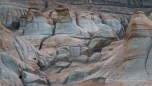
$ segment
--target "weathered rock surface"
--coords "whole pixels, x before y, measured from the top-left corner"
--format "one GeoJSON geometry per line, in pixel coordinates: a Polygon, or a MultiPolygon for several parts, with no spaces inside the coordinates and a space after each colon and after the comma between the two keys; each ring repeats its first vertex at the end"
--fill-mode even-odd
{"type": "MultiPolygon", "coordinates": [[[[70,18],[69,10],[65,7],[63,6],[59,6],[56,10],[58,13],[58,18],[55,30],[55,34],[66,34],[71,37],[73,38],[77,38],[82,40],[85,45],[89,45],[89,47],[92,51],[96,50],[100,50],[103,47],[107,45],[111,42],[119,39],[116,35],[115,33],[108,25],[102,24],[101,20],[97,15],[87,12],[78,12],[80,11],[71,12],[71,16],[72,15],[70,18]]],[[[120,22],[119,24],[121,25],[120,22]]]]}
{"type": "Polygon", "coordinates": [[[125,35],[125,30],[123,26],[121,25],[120,21],[119,21],[116,19],[108,15],[102,15],[103,22],[107,25],[111,27],[112,29],[117,35],[120,39],[123,39],[125,35]]]}
{"type": "Polygon", "coordinates": [[[138,11],[133,14],[129,23],[125,38],[124,40],[118,41],[112,43],[108,46],[103,49],[102,49],[101,53],[97,53],[91,56],[91,58],[90,58],[83,56],[78,57],[75,61],[78,62],[82,61],[82,63],[87,62],[86,65],[81,66],[71,67],[64,69],[59,73],[51,75],[47,78],[51,80],[53,77],[53,82],[52,84],[58,83],[63,84],[69,84],[72,86],[71,84],[75,84],[83,82],[88,80],[92,80],[97,82],[100,84],[107,86],[128,86],[132,85],[136,86],[143,85],[151,85],[151,69],[150,71],[151,65],[150,61],[151,57],[151,41],[152,43],[151,36],[152,21],[148,19],[146,15],[142,12],[138,11]],[[88,62],[92,62],[90,61],[95,62],[97,63],[88,64],[88,62]],[[66,76],[61,77],[59,76],[64,75],[66,76]],[[94,59],[94,60],[91,59],[95,58],[94,59]]]}
{"type": "Polygon", "coordinates": [[[37,75],[26,72],[23,72],[22,77],[22,81],[24,82],[24,86],[37,86],[35,85],[42,86],[49,86],[48,82],[47,82],[46,78],[41,78],[38,76],[37,75]]]}
{"type": "Polygon", "coordinates": [[[77,58],[78,56],[83,55],[89,56],[91,53],[90,49],[82,43],[82,41],[78,39],[72,38],[68,37],[70,36],[64,35],[56,35],[48,39],[43,43],[41,51],[44,52],[44,56],[46,59],[49,58],[54,60],[52,61],[53,60],[49,60],[46,62],[50,63],[48,62],[51,61],[52,64],[53,62],[53,61],[56,62],[70,62],[77,58]]]}
{"type": "Polygon", "coordinates": [[[21,36],[30,41],[35,47],[39,48],[41,44],[41,42],[47,38],[52,36],[53,34],[54,26],[51,24],[53,24],[53,20],[51,18],[50,19],[48,15],[45,15],[41,13],[40,9],[36,8],[29,8],[28,12],[26,16],[23,16],[19,19],[21,19],[20,23],[20,27],[18,31],[14,33],[16,33],[16,34],[21,36]]]}
{"type": "Polygon", "coordinates": [[[57,3],[53,2],[55,1],[39,0],[29,0],[31,1],[27,0],[0,0],[0,10],[1,8],[0,13],[0,15],[3,25],[7,28],[13,31],[16,30],[18,30],[20,25],[20,18],[21,16],[25,16],[27,13],[29,7],[35,7],[40,8],[40,10],[44,12],[45,11],[49,9],[49,10],[55,7],[56,7],[57,3]]]}
{"type": "MultiPolygon", "coordinates": [[[[0,77],[2,80],[3,81],[4,79],[4,84],[3,82],[2,86],[23,86],[23,82],[25,86],[29,86],[30,85],[25,85],[24,79],[22,83],[20,77],[22,77],[22,75],[23,71],[24,71],[35,74],[39,71],[41,70],[39,69],[45,65],[45,64],[42,64],[42,62],[44,63],[44,61],[41,56],[40,56],[38,52],[34,47],[34,46],[29,43],[29,42],[24,39],[17,36],[13,34],[14,33],[6,29],[5,28],[0,22],[0,59],[1,57],[0,64],[0,77]]],[[[37,77],[34,77],[32,78],[39,79],[41,78],[38,75],[37,77]]],[[[30,83],[34,81],[32,81],[27,82],[30,83]]],[[[39,83],[36,84],[39,85],[39,83]]]]}
{"type": "Polygon", "coordinates": [[[139,0],[116,0],[118,1],[110,0],[111,1],[107,0],[69,0],[71,1],[64,0],[31,0],[33,1],[29,0],[0,0],[2,8],[4,8],[1,12],[8,15],[5,15],[1,14],[4,16],[9,16],[9,18],[3,17],[3,24],[8,28],[14,30],[14,29],[18,29],[19,25],[19,18],[24,12],[28,10],[28,7],[35,7],[40,8],[43,12],[48,10],[53,9],[58,5],[62,3],[68,3],[68,4],[70,7],[71,8],[82,10],[88,10],[100,12],[104,12],[108,13],[113,16],[116,16],[118,18],[122,18],[120,19],[125,20],[127,16],[128,21],[129,19],[129,17],[134,11],[141,10],[147,13],[147,12],[151,11],[151,8],[145,8],[151,6],[151,1],[139,0]],[[135,7],[135,9],[129,8],[127,7],[135,7]],[[14,10],[12,13],[11,10],[12,9],[14,10]],[[73,4],[71,3],[75,3],[75,4],[73,4]],[[76,3],[80,3],[78,4],[76,4],[76,3]],[[13,18],[13,23],[12,21],[13,18]],[[60,3],[58,2],[62,2],[60,3]],[[10,8],[10,12],[9,10],[10,8]],[[11,23],[12,25],[10,25],[11,23]],[[13,25],[13,27],[11,26],[13,25]],[[122,9],[124,10],[121,10],[122,9]],[[15,12],[15,15],[14,13],[15,12]],[[17,15],[19,16],[16,16],[17,15]]]}
{"type": "Polygon", "coordinates": [[[1,4],[0,7],[0,15],[2,22],[3,25],[8,28],[12,30],[15,30],[19,28],[20,24],[20,16],[25,15],[27,12],[27,7],[23,5],[12,4],[8,4],[4,3],[5,4],[1,4]]]}
{"type": "Polygon", "coordinates": [[[152,2],[148,0],[69,0],[71,1],[67,0],[56,0],[62,2],[63,3],[67,3],[77,5],[81,5],[85,4],[92,5],[92,4],[99,5],[112,5],[120,6],[124,7],[122,6],[133,7],[151,7],[152,2]]]}
{"type": "Polygon", "coordinates": [[[19,63],[17,59],[15,59],[15,57],[7,55],[3,53],[0,53],[1,56],[0,57],[1,61],[0,59],[0,77],[2,80],[1,84],[3,85],[1,86],[10,86],[8,85],[13,86],[18,85],[19,86],[23,86],[23,85],[19,77],[21,74],[21,68],[19,67],[19,63]],[[4,83],[3,81],[4,79],[4,83]]]}
{"type": "Polygon", "coordinates": [[[90,39],[90,35],[87,33],[89,32],[87,32],[81,28],[76,25],[76,24],[72,22],[72,20],[70,16],[69,9],[62,5],[60,5],[55,9],[58,14],[57,23],[56,22],[55,33],[54,32],[55,35],[60,34],[65,34],[73,38],[76,38],[84,40],[84,43],[87,44],[88,44],[89,40],[87,39],[90,39]]]}
{"type": "Polygon", "coordinates": [[[149,7],[151,2],[139,0],[131,0],[125,1],[121,0],[113,1],[114,0],[108,1],[103,0],[99,2],[98,0],[80,0],[75,2],[74,0],[69,1],[63,0],[62,1],[67,2],[66,6],[53,0],[50,1],[46,0],[32,0],[34,1],[26,0],[18,1],[14,0],[0,0],[0,2],[6,2],[0,5],[0,12],[2,19],[2,25],[0,22],[0,86],[59,86],[101,86],[99,85],[108,86],[137,86],[141,85],[145,86],[152,86],[151,77],[151,52],[152,54],[151,46],[152,42],[151,37],[152,22],[151,13],[148,14],[148,19],[144,12],[145,12],[147,13],[151,8],[137,8],[133,9],[127,7],[149,7]],[[4,27],[5,26],[14,30],[20,28],[14,33],[4,27]],[[145,10],[143,11],[137,11],[129,18],[132,13],[137,10],[145,10]],[[58,4],[60,4],[55,9],[54,6],[58,4]],[[15,27],[11,25],[17,26],[19,22],[20,23],[18,27],[15,27]],[[7,4],[12,1],[15,2],[11,4],[7,4]],[[25,4],[23,5],[17,5],[19,4],[25,4]],[[109,6],[112,4],[114,6],[109,6]],[[32,6],[37,6],[37,8],[32,6]],[[82,11],[83,7],[85,9],[82,11]],[[20,36],[16,36],[16,34],[20,36]],[[123,6],[119,5],[122,4],[123,6]]]}

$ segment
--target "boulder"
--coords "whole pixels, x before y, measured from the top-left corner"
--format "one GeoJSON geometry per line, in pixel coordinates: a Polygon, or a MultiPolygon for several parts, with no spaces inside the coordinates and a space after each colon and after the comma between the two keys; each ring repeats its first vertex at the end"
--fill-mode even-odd
{"type": "Polygon", "coordinates": [[[99,53],[95,53],[89,58],[89,62],[98,62],[101,58],[101,54],[99,53]]]}
{"type": "Polygon", "coordinates": [[[21,79],[24,85],[25,86],[37,86],[35,85],[42,86],[49,86],[47,80],[45,78],[41,78],[38,76],[27,72],[23,72],[22,77],[22,79],[21,79]]]}
{"type": "MultiPolygon", "coordinates": [[[[97,31],[98,33],[99,29],[93,20],[91,20],[92,16],[91,14],[90,16],[90,13],[85,12],[87,13],[83,12],[85,13],[80,13],[82,14],[78,15],[77,21],[79,26],[90,34],[90,36],[93,36],[97,31]]],[[[100,23],[102,23],[101,21],[100,23]]],[[[97,23],[97,22],[96,21],[96,23],[97,23]]]]}
{"type": "Polygon", "coordinates": [[[78,62],[87,63],[89,59],[87,56],[83,55],[82,55],[78,57],[73,61],[78,62]]]}
{"type": "Polygon", "coordinates": [[[116,34],[111,28],[112,27],[107,26],[109,25],[103,24],[99,24],[97,25],[99,28],[99,30],[94,34],[92,39],[89,44],[90,45],[88,45],[92,52],[93,51],[99,51],[104,47],[110,44],[111,42],[119,40],[118,36],[116,34]]]}
{"type": "Polygon", "coordinates": [[[3,86],[11,85],[12,86],[18,85],[19,86],[23,86],[23,85],[19,77],[21,76],[22,69],[21,68],[19,65],[20,65],[19,61],[14,57],[3,53],[1,51],[0,54],[0,78],[3,80],[0,80],[0,81],[2,85],[3,86]]]}
{"type": "MultiPolygon", "coordinates": [[[[76,70],[71,72],[69,75],[67,82],[69,84],[71,84],[75,82],[76,81],[82,80],[82,79],[88,75],[85,71],[84,69],[83,72],[81,68],[80,70],[76,70]]],[[[66,75],[66,77],[67,77],[67,76],[66,75]]]]}

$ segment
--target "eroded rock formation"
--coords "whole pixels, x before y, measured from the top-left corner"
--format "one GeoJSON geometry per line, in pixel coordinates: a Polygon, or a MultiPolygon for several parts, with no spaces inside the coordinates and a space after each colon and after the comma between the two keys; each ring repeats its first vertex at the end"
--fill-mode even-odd
{"type": "MultiPolygon", "coordinates": [[[[134,9],[125,7],[118,7],[122,4],[127,4],[124,6],[133,7],[146,7],[150,5],[150,0],[148,4],[144,4],[149,1],[136,0],[138,1],[132,0],[125,1],[121,0],[114,1],[112,0],[107,2],[103,0],[99,2],[98,0],[70,0],[72,1],[62,0],[70,4],[64,5],[55,1],[40,0],[36,2],[35,0],[31,1],[21,1],[11,0],[15,3],[9,4],[10,0],[6,0],[0,7],[2,8],[1,15],[2,19],[0,23],[0,86],[68,86],[101,86],[99,85],[108,86],[140,86],[138,85],[147,86],[152,86],[151,77],[151,56],[152,52],[151,47],[152,42],[151,35],[152,37],[151,31],[152,29],[151,12],[149,12],[148,17],[141,11],[131,13],[139,8],[134,9]],[[12,26],[15,21],[15,26],[19,24],[19,29],[15,31],[14,27],[12,26]],[[102,8],[99,8],[102,3],[102,7],[106,4],[108,4],[108,7],[102,8]],[[125,11],[120,11],[118,14],[119,8],[125,8],[125,11]],[[13,28],[13,32],[4,27],[13,28]],[[22,6],[17,6],[16,7],[17,3],[25,5],[22,6]],[[75,8],[76,6],[80,6],[79,9],[75,8]],[[108,13],[109,8],[112,12],[108,13]],[[110,4],[118,6],[109,6],[110,4]],[[84,7],[85,11],[80,8],[84,7]],[[129,20],[130,13],[132,15],[129,20]],[[54,8],[58,3],[59,5],[54,8]],[[99,6],[98,10],[95,9],[99,6]],[[52,3],[54,3],[50,9],[52,3]],[[102,9],[106,9],[103,12],[102,9]],[[112,7],[117,7],[112,9],[112,7]],[[131,9],[130,11],[127,9],[131,9]],[[98,11],[101,10],[102,12],[98,11]],[[125,16],[121,15],[124,14],[125,16]]],[[[140,10],[148,11],[147,8],[141,8],[140,10]]]]}
{"type": "MultiPolygon", "coordinates": [[[[27,41],[24,39],[17,36],[13,34],[14,33],[6,29],[5,28],[0,22],[0,35],[1,45],[0,59],[1,57],[0,66],[0,77],[3,83],[3,80],[5,84],[1,84],[4,86],[23,86],[24,83],[29,84],[29,83],[33,85],[35,84],[32,84],[32,81],[28,82],[24,81],[25,78],[27,77],[31,77],[30,75],[26,75],[26,77],[24,77],[23,72],[25,71],[34,74],[38,74],[36,73],[40,72],[40,67],[44,65],[44,61],[40,55],[39,55],[37,50],[35,49],[33,45],[32,45],[27,41]],[[22,77],[23,78],[23,83],[22,83],[20,78],[18,77],[22,77]]],[[[38,79],[36,76],[35,79],[38,79]]]]}
{"type": "Polygon", "coordinates": [[[146,15],[142,12],[138,11],[133,14],[130,20],[130,22],[128,26],[126,36],[124,40],[119,41],[111,43],[109,46],[102,49],[101,53],[97,53],[91,56],[92,57],[87,60],[90,61],[93,57],[95,61],[95,57],[96,58],[98,62],[91,64],[86,65],[88,66],[79,66],[74,68],[70,68],[64,69],[59,73],[55,74],[53,74],[49,76],[50,82],[54,76],[59,76],[55,78],[57,79],[56,83],[57,83],[59,79],[59,83],[64,84],[74,84],[83,82],[89,80],[95,80],[99,82],[100,84],[104,84],[106,86],[125,86],[136,85],[134,86],[143,85],[151,85],[151,69],[150,71],[151,65],[150,61],[151,57],[151,41],[152,43],[151,37],[152,21],[148,19],[146,15]],[[60,75],[65,75],[64,77],[60,77],[60,75]]]}
{"type": "Polygon", "coordinates": [[[63,3],[67,3],[77,5],[81,5],[85,4],[92,5],[90,4],[99,5],[116,5],[120,6],[135,7],[151,7],[152,2],[149,0],[56,0],[62,2],[63,3]]]}
{"type": "Polygon", "coordinates": [[[20,22],[19,24],[20,20],[20,16],[25,15],[27,12],[27,7],[23,5],[22,6],[18,5],[5,4],[1,4],[0,7],[1,11],[0,12],[1,20],[4,26],[12,30],[15,30],[19,28],[20,22]]]}
{"type": "Polygon", "coordinates": [[[51,18],[50,19],[48,15],[45,15],[41,13],[40,9],[32,7],[30,8],[29,9],[26,16],[23,16],[19,19],[21,20],[20,23],[20,27],[18,31],[14,33],[16,33],[16,34],[21,36],[28,40],[32,43],[38,48],[40,47],[41,43],[42,41],[43,43],[43,40],[53,35],[54,26],[53,25],[53,20],[51,18]]]}

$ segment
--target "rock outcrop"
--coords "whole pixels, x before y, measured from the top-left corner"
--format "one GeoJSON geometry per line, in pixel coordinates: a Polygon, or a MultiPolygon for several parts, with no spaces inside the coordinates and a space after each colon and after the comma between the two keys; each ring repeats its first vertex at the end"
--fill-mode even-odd
{"type": "Polygon", "coordinates": [[[60,34],[65,34],[73,38],[77,38],[82,40],[82,41],[85,45],[89,45],[89,47],[92,51],[94,50],[98,50],[105,46],[109,44],[111,42],[119,39],[116,35],[115,33],[109,26],[102,24],[101,20],[98,16],[88,12],[71,12],[72,17],[71,15],[70,17],[69,9],[61,5],[56,9],[56,10],[58,14],[58,18],[55,29],[55,35],[60,34]],[[106,36],[105,33],[108,33],[106,36]],[[97,47],[101,47],[98,49],[97,48],[97,47]]]}
{"type": "Polygon", "coordinates": [[[78,57],[82,55],[88,56],[87,57],[91,55],[91,52],[89,48],[83,44],[81,40],[73,38],[68,37],[70,36],[64,35],[57,35],[55,36],[54,36],[48,39],[43,43],[41,51],[45,53],[44,54],[45,59],[51,59],[49,60],[45,60],[48,62],[48,66],[52,66],[49,63],[53,64],[59,62],[67,62],[71,63],[73,61],[78,57]]]}
{"type": "Polygon", "coordinates": [[[40,9],[36,8],[29,8],[27,15],[20,17],[20,26],[19,30],[15,32],[16,34],[21,36],[23,37],[32,43],[36,48],[41,49],[42,46],[44,41],[50,37],[54,36],[55,35],[59,35],[64,34],[62,35],[67,35],[72,38],[76,38],[82,41],[84,45],[89,46],[89,47],[91,50],[92,51],[98,51],[112,42],[112,41],[119,40],[119,38],[123,38],[125,30],[123,29],[121,24],[120,23],[117,19],[114,18],[112,19],[116,21],[116,24],[115,21],[112,25],[111,22],[108,26],[108,23],[104,24],[102,24],[102,22],[98,14],[94,13],[96,14],[86,11],[87,12],[79,11],[72,11],[63,5],[59,5],[56,9],[55,7],[56,12],[52,11],[50,11],[42,13],[41,14],[40,9]],[[117,30],[117,24],[119,28],[117,30]]]}
{"type": "Polygon", "coordinates": [[[55,0],[32,0],[34,1],[28,0],[0,0],[0,2],[4,2],[0,6],[1,11],[0,11],[2,23],[0,21],[0,86],[69,86],[101,86],[99,85],[108,86],[137,86],[141,85],[146,86],[152,86],[152,80],[151,62],[152,52],[152,38],[151,40],[152,34],[151,32],[152,28],[152,13],[150,12],[147,17],[144,12],[140,11],[134,12],[136,10],[143,10],[146,12],[152,8],[137,8],[133,9],[128,7],[149,7],[152,1],[134,0],[126,0],[128,1],[120,0],[70,0],[72,1],[64,0],[57,0],[58,2],[55,0]],[[66,6],[60,3],[59,2],[67,3],[66,6]],[[6,27],[13,30],[13,32],[5,28],[6,27]],[[12,1],[14,2],[8,5],[12,1]],[[59,5],[57,6],[54,8],[55,5],[59,5]],[[81,10],[84,8],[86,10],[81,10]],[[120,10],[122,8],[125,10],[120,10]],[[131,13],[133,15],[130,17],[131,13]],[[18,28],[15,32],[14,30],[18,28]],[[119,5],[122,4],[123,6],[119,5]]]}
{"type": "Polygon", "coordinates": [[[121,6],[124,7],[122,6],[131,7],[151,7],[152,2],[148,0],[69,0],[71,1],[67,0],[56,0],[63,3],[67,3],[77,5],[81,5],[85,4],[92,5],[112,5],[121,6]]]}
{"type": "MultiPolygon", "coordinates": [[[[132,16],[127,30],[126,35],[124,42],[121,46],[123,46],[119,48],[121,49],[122,53],[119,52],[120,50],[118,50],[118,55],[117,53],[111,57],[116,60],[114,62],[120,63],[120,65],[116,66],[118,68],[109,76],[108,76],[107,80],[111,80],[110,82],[122,83],[122,84],[127,86],[134,85],[150,85],[151,74],[149,69],[151,64],[149,61],[151,59],[150,54],[151,56],[151,33],[152,25],[151,27],[152,21],[150,21],[144,13],[139,11],[140,12],[135,12],[132,16]],[[140,52],[143,50],[144,48],[144,52],[140,52]],[[119,61],[117,57],[121,57],[119,59],[119,61]],[[113,57],[114,56],[116,57],[113,57]]],[[[112,68],[114,68],[114,66],[112,67],[112,62],[108,64],[106,65],[110,66],[111,63],[111,65],[111,69],[112,68]]]]}
{"type": "Polygon", "coordinates": [[[44,12],[45,11],[52,9],[54,9],[55,6],[56,8],[57,3],[54,3],[54,1],[42,0],[0,0],[0,10],[1,8],[0,15],[1,19],[4,26],[13,31],[15,31],[19,29],[20,25],[20,17],[23,16],[27,15],[28,8],[31,7],[35,7],[40,8],[40,10],[44,12]]]}
{"type": "Polygon", "coordinates": [[[69,9],[62,5],[60,5],[55,9],[58,14],[58,17],[55,29],[55,34],[54,32],[55,35],[60,34],[65,34],[73,38],[83,39],[85,41],[83,42],[87,42],[84,44],[88,44],[89,40],[87,39],[90,39],[90,35],[87,33],[89,32],[87,32],[81,28],[76,25],[76,24],[72,22],[72,20],[70,16],[69,9]]]}
{"type": "Polygon", "coordinates": [[[148,19],[144,12],[138,11],[133,14],[130,20],[130,22],[127,29],[126,35],[124,40],[118,41],[112,43],[108,46],[102,49],[101,53],[97,53],[88,58],[84,56],[79,57],[74,61],[78,63],[80,59],[82,62],[86,61],[90,63],[91,62],[92,64],[85,65],[81,66],[81,65],[74,67],[71,66],[77,63],[72,62],[70,67],[63,70],[59,72],[61,73],[53,74],[49,74],[50,71],[54,71],[52,69],[47,71],[48,72],[45,73],[49,75],[48,79],[50,83],[55,84],[55,83],[66,84],[75,84],[83,82],[89,80],[96,81],[100,84],[107,86],[125,86],[136,85],[134,86],[143,85],[151,85],[151,61],[150,63],[151,55],[151,41],[152,43],[151,37],[152,21],[148,19]],[[61,77],[60,78],[61,75],[66,75],[61,77]]]}
{"type": "Polygon", "coordinates": [[[5,4],[7,3],[3,4],[3,2],[0,6],[0,11],[1,9],[0,14],[0,15],[2,22],[2,24],[6,27],[12,30],[17,30],[19,28],[20,24],[20,16],[25,15],[27,12],[27,7],[23,5],[22,6],[15,4],[5,4]]]}
{"type": "Polygon", "coordinates": [[[19,19],[21,19],[20,23],[20,27],[18,31],[14,33],[16,33],[16,34],[21,36],[28,40],[33,44],[34,44],[35,47],[39,48],[44,39],[45,39],[52,36],[53,34],[54,27],[53,25],[53,21],[52,19],[47,16],[49,15],[45,15],[41,13],[40,9],[31,7],[30,9],[29,7],[29,9],[26,16],[23,16],[19,19]]]}
{"type": "Polygon", "coordinates": [[[17,59],[15,59],[15,57],[8,55],[5,54],[1,52],[0,55],[1,55],[0,58],[1,58],[0,63],[0,73],[1,83],[2,85],[0,86],[10,86],[8,85],[15,86],[16,85],[23,86],[23,85],[19,77],[21,76],[21,66],[20,68],[19,63],[17,59]]]}
{"type": "Polygon", "coordinates": [[[120,39],[123,39],[125,35],[125,30],[123,26],[121,25],[120,21],[119,21],[111,16],[110,16],[106,14],[107,15],[102,15],[103,22],[107,25],[111,27],[112,29],[117,35],[120,39]]]}
{"type": "MultiPolygon", "coordinates": [[[[30,83],[34,82],[32,81],[27,82],[23,79],[22,83],[20,77],[22,77],[23,72],[25,71],[29,73],[36,74],[39,72],[40,72],[40,68],[44,66],[46,64],[41,64],[45,62],[44,61],[42,57],[43,56],[40,56],[38,52],[34,47],[34,46],[29,43],[29,42],[24,39],[13,34],[14,33],[8,30],[0,23],[0,59],[1,57],[0,64],[0,77],[2,81],[2,86],[23,86],[23,82],[25,86],[29,86],[29,85],[25,85],[25,81],[26,83],[30,83]],[[4,84],[3,82],[4,80],[4,84]]],[[[32,77],[36,79],[37,79],[41,78],[38,76],[36,77],[32,77]]],[[[33,76],[28,76],[31,77],[33,76]]],[[[41,81],[40,79],[39,81],[41,81]]]]}
{"type": "Polygon", "coordinates": [[[27,0],[29,1],[25,0],[1,0],[1,8],[4,10],[1,10],[3,18],[3,25],[4,25],[8,28],[12,30],[15,30],[19,28],[19,17],[20,17],[26,13],[24,12],[28,10],[28,7],[35,7],[40,8],[40,10],[44,12],[45,11],[49,11],[47,10],[53,9],[58,5],[62,3],[67,3],[70,7],[71,8],[82,10],[88,10],[100,12],[104,12],[113,13],[110,15],[114,15],[118,17],[119,18],[125,19],[124,17],[130,18],[129,17],[134,11],[141,10],[145,12],[151,11],[151,8],[147,8],[147,7],[151,7],[151,4],[152,2],[147,0],[148,1],[142,0],[116,0],[118,1],[112,0],[69,0],[71,1],[65,0],[51,0],[53,1],[47,0],[27,0]],[[132,9],[131,7],[135,7],[135,9],[132,9]],[[9,18],[5,17],[8,16],[9,16],[9,18]],[[76,4],[71,4],[74,3],[76,4]],[[129,7],[130,7],[130,8],[126,8],[129,7]],[[125,10],[120,10],[123,9],[125,10]],[[59,3],[60,1],[61,3],[59,3]],[[77,7],[79,8],[76,8],[77,7]]]}

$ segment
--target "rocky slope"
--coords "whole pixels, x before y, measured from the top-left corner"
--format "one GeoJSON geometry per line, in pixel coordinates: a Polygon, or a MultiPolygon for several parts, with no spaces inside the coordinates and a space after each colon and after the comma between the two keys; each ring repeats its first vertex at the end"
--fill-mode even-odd
{"type": "Polygon", "coordinates": [[[28,0],[0,0],[0,9],[1,9],[0,13],[1,17],[0,15],[3,24],[4,26],[13,31],[19,29],[20,21],[20,17],[26,15],[27,12],[29,7],[36,7],[40,9],[40,10],[44,12],[45,11],[48,9],[50,10],[54,8],[55,7],[57,3],[55,3],[52,1],[50,2],[46,0],[30,0],[32,1],[28,0]]]}
{"type": "Polygon", "coordinates": [[[20,6],[20,5],[4,4],[1,4],[0,7],[1,11],[0,12],[1,18],[3,25],[12,30],[14,29],[18,29],[19,27],[19,23],[20,19],[19,21],[21,15],[25,15],[27,11],[27,7],[24,7],[24,5],[20,6]]]}
{"type": "MultiPolygon", "coordinates": [[[[41,73],[43,77],[43,72],[40,71],[40,65],[42,65],[41,62],[43,63],[44,62],[38,53],[38,52],[34,47],[33,45],[32,45],[27,41],[22,38],[19,37],[13,34],[14,33],[6,29],[5,28],[0,22],[0,37],[1,41],[0,46],[1,54],[0,54],[1,59],[0,66],[0,78],[2,86],[23,86],[23,83],[21,82],[27,82],[27,83],[31,80],[31,81],[34,80],[34,81],[38,79],[40,81],[42,81],[43,82],[38,84],[45,84],[48,82],[44,79],[40,79],[39,76],[33,75],[41,73]],[[28,80],[28,76],[32,76],[30,75],[36,76],[32,79],[28,80]]],[[[24,83],[25,86],[26,83],[24,83]]]]}
{"type": "Polygon", "coordinates": [[[83,0],[77,1],[71,0],[64,0],[57,2],[55,0],[51,1],[43,0],[36,1],[38,0],[0,0],[1,3],[0,8],[1,9],[0,14],[1,18],[0,27],[0,86],[69,86],[136,86],[152,86],[151,75],[151,56],[152,52],[151,47],[152,41],[151,37],[152,23],[152,13],[150,12],[151,8],[142,8],[145,7],[149,7],[151,2],[150,1],[134,0],[122,1],[124,0],[110,1],[103,0],[99,3],[95,3],[99,0],[83,0]],[[127,7],[143,7],[141,8],[136,8],[132,9],[127,7]],[[149,10],[148,17],[144,12],[148,12],[149,10]],[[66,5],[60,3],[63,3],[66,2],[66,5]],[[125,10],[120,10],[121,7],[125,10]],[[143,11],[138,11],[136,10],[145,10],[143,11]],[[11,29],[11,31],[5,28],[11,29]],[[119,5],[122,4],[123,6],[119,5]]]}
{"type": "Polygon", "coordinates": [[[91,2],[93,3],[88,4],[89,0],[81,0],[77,1],[69,0],[71,1],[65,0],[61,0],[58,2],[57,2],[58,0],[38,0],[40,1],[34,0],[0,0],[1,4],[0,5],[2,10],[1,11],[2,21],[3,25],[9,29],[13,30],[19,29],[19,18],[24,15],[26,15],[26,11],[27,11],[29,7],[35,7],[39,8],[42,12],[50,10],[54,10],[55,7],[60,4],[63,3],[67,5],[68,5],[69,8],[73,10],[73,9],[78,10],[89,10],[100,14],[101,13],[107,13],[107,14],[112,16],[118,19],[124,25],[125,29],[127,26],[126,24],[129,20],[130,15],[134,12],[140,10],[145,12],[146,13],[150,12],[152,9],[150,8],[145,8],[145,6],[151,6],[151,1],[139,0],[121,0],[115,1],[113,0],[109,1],[105,0],[101,1],[97,0],[92,0],[91,2]],[[141,6],[137,7],[134,5],[132,6],[132,4],[135,2],[137,4],[142,2],[142,8],[141,6]],[[82,4],[71,4],[72,1],[72,3],[76,2],[85,2],[82,4]],[[98,2],[97,3],[101,2],[104,4],[93,4],[94,2],[98,2]],[[130,8],[127,7],[136,7],[134,9],[130,8]],[[127,5],[129,2],[131,4],[129,5],[127,5]],[[118,2],[120,4],[116,4],[118,2]],[[120,3],[123,2],[124,4],[120,3]],[[116,2],[116,3],[112,3],[115,2],[116,2]],[[5,17],[8,16],[10,17],[5,17]],[[125,6],[126,4],[127,6],[125,6]],[[62,3],[59,3],[60,2],[62,3]],[[110,3],[112,4],[109,4],[110,3]]]}
{"type": "MultiPolygon", "coordinates": [[[[151,62],[150,64],[151,52],[151,41],[152,43],[151,36],[152,21],[148,19],[146,15],[142,12],[138,11],[140,12],[135,12],[132,16],[129,24],[127,30],[126,36],[124,40],[118,41],[112,43],[108,46],[102,49],[101,53],[96,53],[94,54],[90,57],[86,58],[84,55],[75,59],[68,68],[64,64],[62,67],[66,67],[66,68],[61,69],[59,73],[52,74],[53,71],[57,71],[58,69],[54,70],[54,68],[52,68],[46,71],[46,74],[49,75],[48,79],[50,83],[55,84],[59,83],[62,84],[75,84],[78,86],[82,86],[76,83],[81,83],[86,81],[89,83],[90,80],[94,82],[97,82],[101,84],[99,85],[114,86],[131,86],[131,85],[135,86],[139,86],[141,85],[146,86],[150,86],[151,84],[151,72],[150,68],[151,62]],[[80,62],[84,63],[81,67],[80,62]],[[88,65],[83,65],[86,64],[88,65]],[[60,76],[63,75],[65,76],[60,76]]],[[[57,63],[55,65],[59,67],[57,63]]]]}

